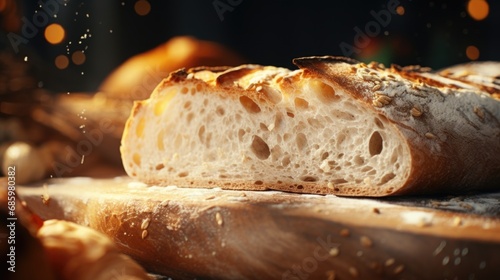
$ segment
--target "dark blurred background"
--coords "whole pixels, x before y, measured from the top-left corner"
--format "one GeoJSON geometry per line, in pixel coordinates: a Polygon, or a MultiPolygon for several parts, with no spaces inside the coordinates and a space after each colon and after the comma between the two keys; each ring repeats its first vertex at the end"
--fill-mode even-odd
{"type": "Polygon", "coordinates": [[[54,91],[95,91],[109,73],[131,56],[151,49],[177,35],[190,35],[200,39],[218,42],[232,49],[243,56],[247,62],[295,68],[291,62],[291,58],[314,55],[346,55],[362,61],[378,61],[387,64],[394,63],[402,65],[415,64],[437,68],[475,60],[500,60],[500,2],[491,0],[459,0],[437,1],[397,0],[302,1],[294,0],[178,0],[69,1],[57,0],[27,1],[0,1],[3,22],[13,2],[17,3],[17,14],[23,19],[17,26],[4,23],[0,41],[3,52],[9,52],[32,67],[41,87],[54,91]],[[44,34],[45,28],[53,23],[57,23],[65,30],[65,36],[60,43],[50,44],[44,34]],[[72,53],[83,51],[84,56],[72,61],[72,53]],[[28,32],[26,20],[36,31],[28,32]],[[56,67],[57,57],[64,62],[56,67]]]}

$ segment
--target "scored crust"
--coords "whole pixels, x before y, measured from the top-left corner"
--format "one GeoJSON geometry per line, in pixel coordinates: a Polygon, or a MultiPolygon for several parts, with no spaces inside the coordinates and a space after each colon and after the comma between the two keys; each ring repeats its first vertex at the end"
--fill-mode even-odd
{"type": "Polygon", "coordinates": [[[500,177],[500,102],[495,99],[497,91],[485,85],[481,88],[475,84],[432,73],[427,68],[392,66],[388,68],[376,63],[364,64],[350,59],[335,57],[307,57],[293,60],[300,69],[294,71],[270,66],[248,65],[232,68],[198,68],[174,72],[155,89],[150,99],[136,102],[123,134],[121,150],[124,167],[129,175],[149,184],[255,190],[272,189],[304,193],[331,193],[340,195],[379,196],[402,194],[459,192],[493,188],[500,177]]]}

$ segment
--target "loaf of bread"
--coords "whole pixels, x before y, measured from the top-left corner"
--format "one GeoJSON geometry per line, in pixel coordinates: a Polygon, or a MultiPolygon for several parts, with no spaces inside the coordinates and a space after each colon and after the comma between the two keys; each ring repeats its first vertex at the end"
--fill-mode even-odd
{"type": "Polygon", "coordinates": [[[456,193],[497,188],[500,180],[500,106],[497,84],[480,80],[455,79],[451,72],[432,73],[429,69],[416,66],[401,67],[394,65],[389,68],[377,63],[366,64],[342,57],[308,57],[293,59],[299,70],[253,65],[244,65],[233,68],[200,68],[176,71],[158,85],[149,99],[136,102],[126,125],[121,144],[122,160],[126,171],[131,177],[149,184],[188,187],[220,187],[224,189],[264,190],[269,189],[305,193],[329,193],[348,196],[378,196],[433,193],[456,193]]]}
{"type": "Polygon", "coordinates": [[[148,51],[134,55],[127,60],[112,72],[102,83],[99,87],[99,91],[106,97],[121,100],[147,99],[158,83],[168,76],[169,73],[180,68],[184,67],[188,68],[200,65],[211,66],[221,65],[234,66],[244,63],[245,60],[232,50],[221,45],[215,42],[202,40],[193,37],[185,36],[176,36],[148,51]]]}

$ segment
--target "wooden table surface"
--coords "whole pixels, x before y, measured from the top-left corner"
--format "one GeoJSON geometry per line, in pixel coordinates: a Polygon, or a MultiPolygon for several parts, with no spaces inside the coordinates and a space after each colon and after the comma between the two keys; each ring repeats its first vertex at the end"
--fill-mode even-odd
{"type": "Polygon", "coordinates": [[[474,194],[460,196],[393,198],[344,198],[331,195],[304,195],[270,191],[232,191],[217,189],[186,189],[173,186],[164,187],[148,186],[125,177],[103,179],[79,178],[54,179],[28,186],[18,186],[18,194],[32,210],[44,219],[64,219],[88,226],[106,234],[116,243],[120,250],[134,258],[150,272],[178,279],[418,279],[494,279],[500,275],[500,193],[474,194]]]}

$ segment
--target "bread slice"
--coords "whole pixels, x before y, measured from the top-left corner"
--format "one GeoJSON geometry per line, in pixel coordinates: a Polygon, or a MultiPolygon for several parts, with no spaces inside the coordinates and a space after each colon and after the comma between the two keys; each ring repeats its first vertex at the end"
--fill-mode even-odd
{"type": "Polygon", "coordinates": [[[248,65],[232,68],[200,68],[174,72],[157,87],[149,99],[136,102],[126,125],[121,144],[122,160],[126,171],[130,176],[149,184],[188,187],[220,187],[224,189],[264,190],[270,189],[303,193],[327,193],[350,196],[379,196],[409,194],[460,192],[498,187],[500,179],[500,102],[490,93],[481,90],[475,85],[429,72],[425,68],[392,66],[388,69],[377,63],[366,64],[342,57],[308,57],[293,60],[300,69],[294,71],[282,68],[248,65]]]}

